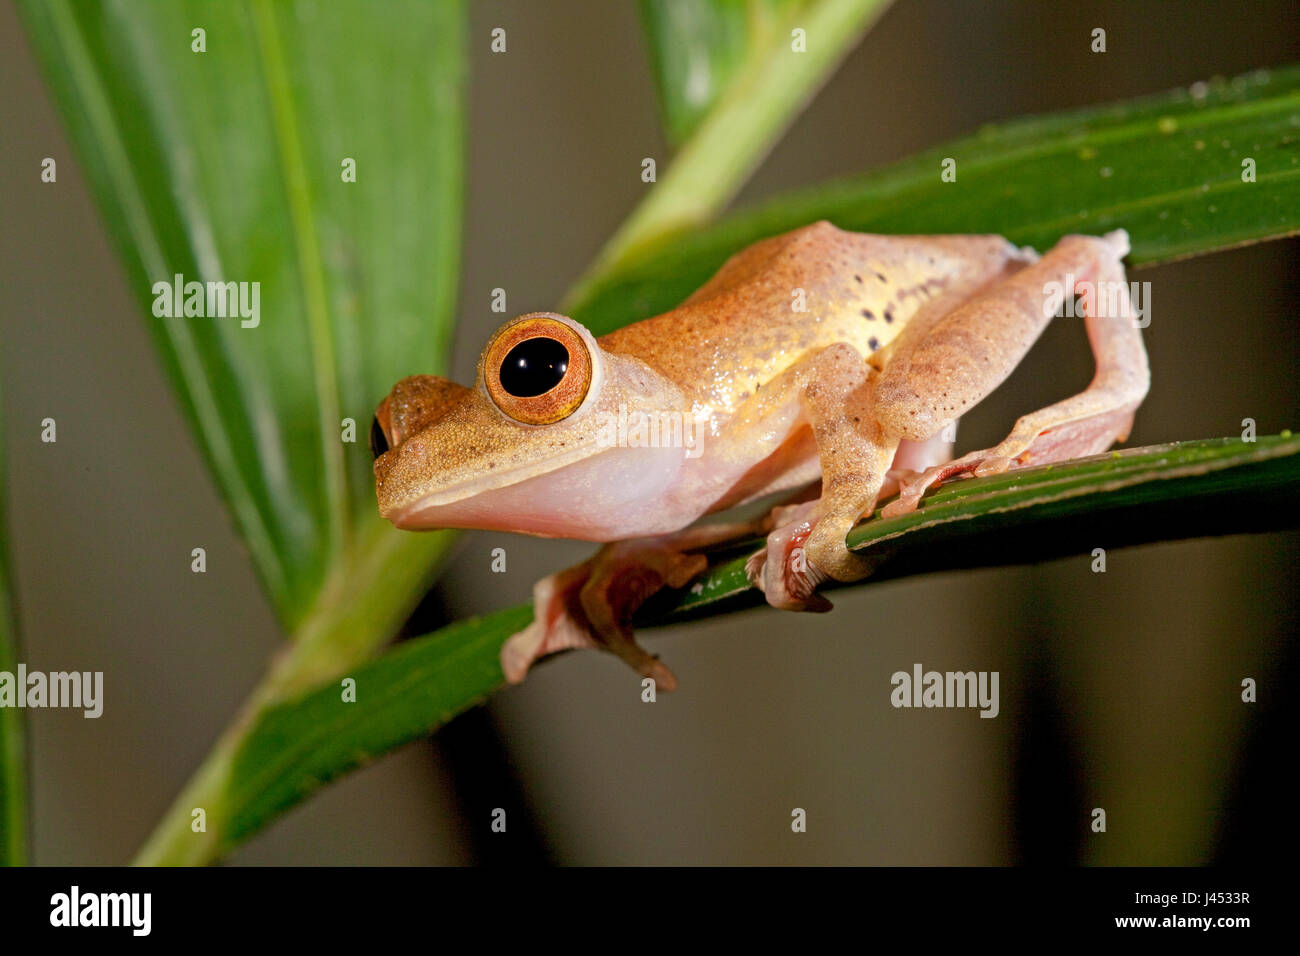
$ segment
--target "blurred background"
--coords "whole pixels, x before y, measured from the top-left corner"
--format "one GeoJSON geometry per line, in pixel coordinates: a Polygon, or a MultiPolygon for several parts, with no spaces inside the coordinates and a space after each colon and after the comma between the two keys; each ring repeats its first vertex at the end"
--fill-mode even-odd
{"type": "MultiPolygon", "coordinates": [[[[233,854],[240,864],[618,863],[1192,864],[1280,855],[1299,844],[1294,813],[1281,805],[1295,719],[1298,534],[1288,533],[1160,545],[1109,553],[1107,574],[1092,574],[1087,555],[1033,566],[944,574],[840,592],[832,615],[802,616],[759,610],[643,635],[675,670],[683,689],[646,707],[625,667],[607,655],[568,654],[439,732],[322,791],[233,854]],[[983,721],[970,710],[893,710],[888,676],[917,662],[928,668],[1000,671],[1001,716],[983,721]],[[508,808],[508,833],[488,832],[492,808],[508,808]],[[1240,702],[1243,677],[1259,681],[1260,703],[1240,702]],[[1091,808],[1107,809],[1108,833],[1089,832],[1091,808]],[[807,810],[808,833],[791,834],[792,808],[807,810]]],[[[133,854],[275,654],[281,634],[169,390],[11,4],[0,4],[0,377],[4,390],[9,520],[24,650],[30,669],[105,670],[108,705],[98,721],[67,711],[29,712],[35,863],[120,864],[133,854]],[[59,157],[58,188],[42,187],[36,174],[43,156],[59,157]],[[208,574],[188,572],[194,541],[207,547],[208,574]],[[60,442],[41,447],[38,423],[56,417],[60,442]]],[[[898,0],[790,130],[743,192],[737,204],[882,164],[1001,119],[1132,96],[1300,59],[1300,13],[1292,0],[1056,4],[898,0]],[[1109,52],[1090,54],[1088,35],[1105,27],[1109,52]]],[[[470,382],[480,346],[502,317],[488,310],[492,288],[508,288],[511,313],[550,308],[642,195],[640,157],[666,157],[644,43],[633,3],[480,1],[472,4],[469,173],[456,378],[470,382]],[[509,55],[488,56],[489,30],[508,29],[509,55]]],[[[1143,271],[1131,277],[1151,282],[1155,318],[1146,333],[1154,384],[1130,440],[1138,444],[1239,434],[1248,416],[1264,434],[1297,427],[1297,240],[1286,240],[1143,271]]],[[[588,555],[591,545],[467,533],[409,631],[527,600],[534,579],[588,555]],[[509,574],[488,574],[491,548],[508,549],[509,574]]],[[[962,422],[958,452],[997,442],[1018,416],[1084,386],[1092,364],[1079,323],[1055,322],[1008,383],[962,422]]]]}

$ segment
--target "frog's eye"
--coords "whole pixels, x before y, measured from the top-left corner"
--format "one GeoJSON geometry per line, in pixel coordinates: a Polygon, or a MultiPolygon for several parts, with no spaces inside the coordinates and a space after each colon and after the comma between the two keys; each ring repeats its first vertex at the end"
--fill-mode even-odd
{"type": "Polygon", "coordinates": [[[592,377],[592,362],[587,346],[575,329],[551,314],[540,313],[522,317],[499,330],[485,349],[482,367],[484,384],[491,399],[505,415],[523,424],[542,425],[562,420],[577,410],[588,393],[592,377]]]}

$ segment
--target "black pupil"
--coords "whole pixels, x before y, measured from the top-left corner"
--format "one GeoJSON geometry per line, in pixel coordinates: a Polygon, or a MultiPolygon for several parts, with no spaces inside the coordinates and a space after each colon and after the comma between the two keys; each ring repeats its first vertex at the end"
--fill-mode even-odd
{"type": "Polygon", "coordinates": [[[542,337],[526,339],[510,350],[501,366],[499,378],[502,386],[507,393],[516,397],[531,397],[544,394],[559,384],[567,372],[569,353],[561,343],[553,339],[542,337]]]}

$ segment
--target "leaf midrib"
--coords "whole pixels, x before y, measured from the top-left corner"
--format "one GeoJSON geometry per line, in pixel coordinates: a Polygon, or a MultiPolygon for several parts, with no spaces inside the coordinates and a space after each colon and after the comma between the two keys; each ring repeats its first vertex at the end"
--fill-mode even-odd
{"type": "Polygon", "coordinates": [[[316,230],[307,175],[296,119],[296,113],[279,35],[269,0],[250,0],[258,39],[257,53],[265,82],[271,123],[276,135],[277,149],[293,233],[295,253],[304,300],[312,358],[313,373],[318,399],[319,438],[326,498],[325,532],[327,553],[335,555],[341,551],[348,518],[346,466],[342,445],[335,435],[341,421],[341,403],[335,357],[335,343],[324,276],[325,272],[316,230]]]}

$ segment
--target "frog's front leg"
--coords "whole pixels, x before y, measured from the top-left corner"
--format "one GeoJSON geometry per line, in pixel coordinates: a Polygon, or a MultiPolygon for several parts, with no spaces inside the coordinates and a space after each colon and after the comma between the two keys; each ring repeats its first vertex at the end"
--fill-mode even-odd
{"type": "Polygon", "coordinates": [[[617,542],[605,545],[589,560],[541,580],[534,587],[534,620],[528,627],[505,641],[499,659],[508,682],[520,683],[536,659],[565,650],[594,647],[614,653],[640,674],[654,679],[659,690],[675,690],[677,681],[668,667],[636,643],[629,623],[635,610],[649,597],[664,587],[682,587],[707,567],[707,556],[690,552],[734,539],[753,536],[761,522],[701,525],[668,535],[617,542]]]}
{"type": "Polygon", "coordinates": [[[830,603],[815,591],[828,577],[844,583],[868,576],[875,562],[848,549],[845,537],[863,515],[871,511],[884,485],[901,440],[882,426],[876,414],[878,374],[849,343],[837,343],[796,364],[781,377],[792,388],[813,431],[821,464],[822,490],[819,500],[775,511],[766,548],[752,556],[745,567],[751,583],[762,590],[771,606],[790,610],[829,611],[830,603]]]}

